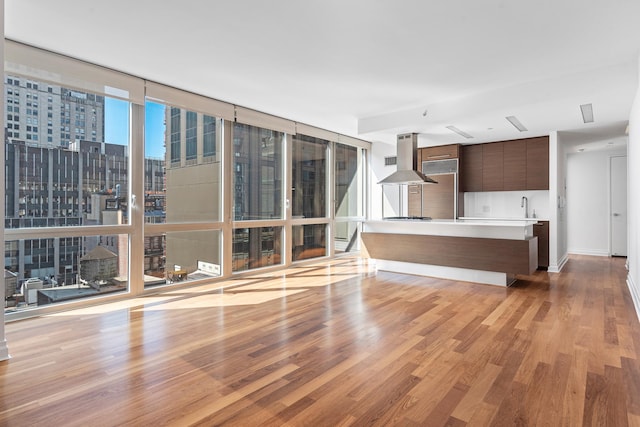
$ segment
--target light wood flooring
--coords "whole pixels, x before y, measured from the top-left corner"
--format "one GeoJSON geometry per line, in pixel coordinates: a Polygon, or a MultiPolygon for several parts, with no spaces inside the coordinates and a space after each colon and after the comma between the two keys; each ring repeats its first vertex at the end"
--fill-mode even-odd
{"type": "Polygon", "coordinates": [[[207,286],[201,286],[6,324],[11,360],[0,363],[0,426],[216,426],[372,426],[479,426],[492,425],[613,426],[640,425],[640,329],[626,285],[624,259],[573,256],[560,274],[536,273],[508,289],[490,286],[374,271],[365,259],[348,258],[239,279],[207,286]]]}

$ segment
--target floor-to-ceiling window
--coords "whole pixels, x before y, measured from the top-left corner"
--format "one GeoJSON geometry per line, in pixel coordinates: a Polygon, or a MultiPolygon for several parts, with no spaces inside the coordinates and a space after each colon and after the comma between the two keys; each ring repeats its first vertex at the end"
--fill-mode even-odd
{"type": "Polygon", "coordinates": [[[145,108],[145,232],[144,277],[145,287],[219,277],[222,273],[222,180],[223,159],[221,146],[223,134],[223,120],[220,116],[228,113],[217,103],[156,84],[147,84],[147,98],[145,108]]]}
{"type": "Polygon", "coordinates": [[[233,238],[233,271],[239,271],[274,265],[283,264],[283,222],[284,218],[283,199],[284,153],[285,133],[247,124],[235,123],[233,130],[233,216],[234,223],[233,238]]]}
{"type": "Polygon", "coordinates": [[[47,311],[57,303],[81,304],[89,297],[123,298],[125,294],[138,295],[162,286],[211,281],[259,268],[275,268],[296,262],[357,249],[357,229],[364,216],[364,163],[367,143],[330,132],[144,80],[10,41],[6,52],[5,97],[5,311],[18,317],[28,309],[47,311]]]}
{"type": "Polygon", "coordinates": [[[366,184],[365,177],[366,151],[363,147],[337,143],[334,150],[334,187],[335,207],[334,244],[336,253],[352,252],[359,249],[359,232],[362,222],[365,218],[365,201],[364,197],[366,184]]]}
{"type": "Polygon", "coordinates": [[[12,289],[5,289],[5,308],[8,312],[126,291],[129,285],[129,242],[131,218],[130,199],[130,153],[131,107],[141,99],[127,89],[136,79],[106,79],[97,84],[92,67],[72,61],[67,62],[47,52],[32,49],[34,56],[15,55],[17,44],[8,43],[4,83],[6,115],[4,119],[5,135],[4,153],[5,157],[5,274],[12,289]]]}
{"type": "Polygon", "coordinates": [[[329,196],[328,151],[330,142],[320,138],[304,135],[300,133],[293,136],[291,169],[292,242],[291,247],[293,261],[319,257],[328,255],[327,248],[327,228],[329,220],[328,200],[329,196]]]}

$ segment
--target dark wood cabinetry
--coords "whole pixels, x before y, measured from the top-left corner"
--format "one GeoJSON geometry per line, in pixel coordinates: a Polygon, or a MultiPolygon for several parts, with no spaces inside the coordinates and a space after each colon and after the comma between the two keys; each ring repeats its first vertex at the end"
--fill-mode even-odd
{"type": "Polygon", "coordinates": [[[549,190],[549,141],[547,137],[541,137],[539,138],[532,138],[527,140],[527,186],[527,190],[549,190]]]}
{"type": "MultiPolygon", "coordinates": [[[[455,209],[456,201],[455,182],[453,174],[438,174],[432,177],[439,183],[434,185],[426,184],[408,185],[408,215],[413,216],[426,216],[436,219],[452,219],[456,216],[455,209]]],[[[453,159],[459,158],[459,144],[452,144],[440,146],[418,148],[417,158],[417,162],[419,170],[423,171],[422,163],[426,161],[433,161],[453,159]]]]}
{"type": "Polygon", "coordinates": [[[459,158],[459,144],[452,144],[450,145],[437,146],[431,147],[427,147],[420,149],[419,159],[421,165],[421,161],[442,160],[454,158],[459,158]]]}
{"type": "Polygon", "coordinates": [[[460,190],[462,192],[479,192],[483,190],[483,147],[480,143],[475,145],[465,145],[460,147],[460,161],[459,168],[460,190]]]}
{"type": "Polygon", "coordinates": [[[504,171],[503,190],[508,191],[521,190],[527,188],[527,140],[516,140],[504,143],[504,157],[503,161],[504,171]]]}
{"type": "Polygon", "coordinates": [[[534,236],[538,237],[538,266],[541,268],[547,268],[549,265],[549,221],[540,221],[533,225],[533,232],[534,236]]]}
{"type": "Polygon", "coordinates": [[[549,190],[549,142],[548,137],[533,138],[472,145],[467,145],[460,147],[460,156],[459,175],[461,192],[537,190],[549,190]]]}
{"type": "Polygon", "coordinates": [[[423,216],[422,209],[422,184],[410,184],[407,189],[408,195],[408,216],[423,216]]]}
{"type": "Polygon", "coordinates": [[[451,174],[436,175],[435,177],[439,183],[435,185],[428,184],[422,185],[422,198],[423,202],[422,215],[436,219],[454,219],[456,214],[455,209],[455,200],[456,196],[455,187],[455,175],[451,174]]]}
{"type": "Polygon", "coordinates": [[[504,188],[503,184],[504,176],[504,168],[503,164],[504,160],[504,145],[502,142],[482,144],[483,149],[482,156],[483,165],[482,172],[482,191],[502,191],[504,188]]]}
{"type": "Polygon", "coordinates": [[[408,185],[408,216],[427,216],[433,219],[454,219],[455,215],[455,176],[452,174],[437,175],[438,184],[414,184],[408,185]]]}

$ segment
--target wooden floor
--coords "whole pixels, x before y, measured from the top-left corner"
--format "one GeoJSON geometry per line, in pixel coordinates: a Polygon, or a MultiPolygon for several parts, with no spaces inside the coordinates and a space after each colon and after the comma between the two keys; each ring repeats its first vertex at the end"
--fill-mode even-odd
{"type": "Polygon", "coordinates": [[[538,272],[508,289],[490,286],[373,271],[367,261],[353,258],[228,281],[224,293],[218,285],[196,287],[148,297],[11,323],[6,326],[12,360],[0,363],[0,426],[149,426],[172,425],[303,426],[392,425],[411,426],[520,425],[611,426],[640,425],[640,329],[625,282],[624,260],[598,257],[572,257],[560,275],[538,272]]]}

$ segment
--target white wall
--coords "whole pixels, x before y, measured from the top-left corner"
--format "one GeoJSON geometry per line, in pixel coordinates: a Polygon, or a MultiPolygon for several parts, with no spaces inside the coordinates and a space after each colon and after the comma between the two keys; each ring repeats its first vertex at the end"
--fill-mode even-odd
{"type": "Polygon", "coordinates": [[[610,255],[610,226],[609,222],[610,176],[610,158],[615,155],[626,155],[626,150],[610,151],[576,152],[567,154],[566,184],[567,210],[568,252],[574,254],[606,256],[610,255]]]}
{"type": "Polygon", "coordinates": [[[552,131],[549,136],[549,219],[550,223],[549,250],[549,264],[548,271],[554,273],[560,272],[568,258],[567,249],[567,234],[565,204],[566,197],[565,190],[565,170],[566,156],[561,134],[556,131],[552,131]]]}
{"type": "MultiPolygon", "coordinates": [[[[373,142],[371,148],[371,159],[370,163],[371,177],[371,192],[369,201],[370,205],[370,219],[378,219],[382,218],[382,186],[377,183],[381,180],[397,170],[396,166],[384,166],[384,158],[396,155],[396,145],[379,142],[373,142]]],[[[393,216],[400,215],[398,203],[398,189],[390,185],[385,186],[384,213],[385,216],[393,216]]]]}
{"type": "Polygon", "coordinates": [[[637,91],[630,116],[629,125],[628,156],[628,212],[629,216],[628,231],[629,252],[627,261],[629,268],[627,282],[632,295],[638,316],[640,319],[640,258],[639,245],[640,235],[639,231],[640,223],[640,117],[640,90],[637,91]]]}
{"type": "Polygon", "coordinates": [[[534,210],[538,218],[545,219],[549,219],[549,191],[543,190],[538,191],[508,191],[486,192],[474,192],[464,193],[464,217],[471,217],[510,218],[522,218],[525,214],[522,206],[522,196],[528,197],[529,213],[530,218],[534,210]]]}
{"type": "Polygon", "coordinates": [[[553,200],[556,206],[558,214],[557,219],[557,233],[558,261],[560,269],[568,259],[568,225],[566,207],[566,199],[567,195],[566,188],[566,164],[567,152],[566,145],[563,141],[562,134],[558,132],[558,161],[556,171],[558,179],[557,186],[557,195],[553,200]]]}

